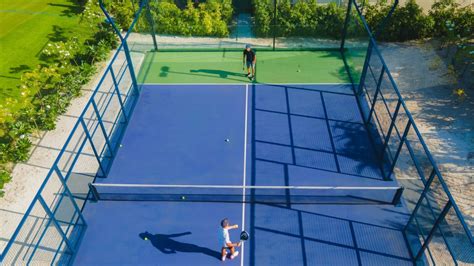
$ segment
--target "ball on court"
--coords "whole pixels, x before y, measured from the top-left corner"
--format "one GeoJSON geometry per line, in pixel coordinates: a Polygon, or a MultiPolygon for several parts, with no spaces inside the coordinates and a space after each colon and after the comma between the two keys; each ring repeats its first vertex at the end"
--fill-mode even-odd
{"type": "Polygon", "coordinates": [[[119,147],[122,148],[123,146],[123,144],[120,144],[119,147]]]}
{"type": "Polygon", "coordinates": [[[299,70],[298,68],[297,72],[301,72],[300,68],[299,70]]]}
{"type": "Polygon", "coordinates": [[[226,140],[225,138],[225,142],[230,142],[230,139],[227,138],[226,140]]]}
{"type": "Polygon", "coordinates": [[[185,200],[187,198],[185,196],[181,196],[181,200],[185,200]]]}
{"type": "Polygon", "coordinates": [[[147,240],[149,239],[146,237],[144,237],[145,242],[147,240]]]}

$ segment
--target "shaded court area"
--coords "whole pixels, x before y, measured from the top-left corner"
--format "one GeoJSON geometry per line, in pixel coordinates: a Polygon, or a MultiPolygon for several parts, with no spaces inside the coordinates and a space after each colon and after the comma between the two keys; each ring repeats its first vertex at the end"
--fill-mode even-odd
{"type": "MultiPolygon", "coordinates": [[[[341,84],[285,85],[249,84],[231,85],[143,85],[141,94],[107,178],[97,178],[95,182],[103,184],[158,184],[264,186],[327,186],[396,187],[397,181],[384,181],[380,163],[375,155],[376,141],[371,140],[363,124],[357,102],[350,85],[341,84]]],[[[240,230],[248,230],[250,238],[241,248],[239,257],[225,263],[229,265],[412,265],[402,229],[410,217],[404,205],[364,205],[336,202],[321,204],[299,204],[291,201],[291,190],[279,195],[287,201],[276,204],[249,202],[244,203],[198,202],[185,199],[165,201],[88,201],[83,212],[89,225],[75,259],[75,265],[131,264],[154,265],[220,265],[219,221],[226,217],[239,226],[239,230],[231,230],[231,239],[237,241],[240,230]]],[[[249,190],[250,196],[257,195],[259,191],[249,190]]],[[[216,188],[215,194],[226,193],[216,188]]]]}

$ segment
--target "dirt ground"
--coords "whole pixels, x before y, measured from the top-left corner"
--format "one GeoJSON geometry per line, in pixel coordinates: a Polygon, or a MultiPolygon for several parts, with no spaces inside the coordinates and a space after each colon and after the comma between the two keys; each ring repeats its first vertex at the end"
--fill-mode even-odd
{"type": "Polygon", "coordinates": [[[407,103],[428,146],[439,166],[440,170],[471,229],[474,227],[474,89],[465,86],[449,73],[447,66],[433,42],[410,42],[408,43],[399,43],[379,44],[383,55],[398,85],[402,95],[407,103]],[[459,88],[465,89],[466,96],[462,97],[455,94],[454,90],[459,88]]]}

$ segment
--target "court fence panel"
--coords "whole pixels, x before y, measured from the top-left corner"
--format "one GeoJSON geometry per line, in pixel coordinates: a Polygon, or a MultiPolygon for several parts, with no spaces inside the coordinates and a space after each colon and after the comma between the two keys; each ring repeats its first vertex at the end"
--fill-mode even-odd
{"type": "Polygon", "coordinates": [[[365,28],[365,38],[357,34],[357,39],[363,38],[366,44],[355,49],[355,45],[342,50],[348,72],[351,76],[364,120],[373,141],[378,143],[377,155],[381,161],[383,174],[386,179],[398,179],[399,184],[405,188],[404,200],[411,214],[409,221],[404,230],[412,256],[416,262],[431,265],[450,265],[460,263],[474,263],[474,241],[472,235],[472,229],[467,225],[461,212],[449,190],[410,112],[407,107],[378,47],[375,38],[362,13],[362,5],[356,1],[350,1],[348,12],[358,15],[348,15],[349,20],[346,28],[348,33],[344,39],[345,43],[349,43],[354,39],[349,33],[350,28],[365,28]]]}
{"type": "Polygon", "coordinates": [[[139,58],[133,58],[128,51],[124,37],[107,66],[103,75],[78,119],[59,154],[38,191],[17,227],[4,247],[0,254],[1,265],[48,264],[71,265],[87,226],[87,222],[82,215],[82,210],[87,200],[89,189],[87,184],[98,178],[105,177],[119,147],[120,139],[134,107],[139,94],[139,88],[136,83],[132,61],[139,63],[139,58]]]}

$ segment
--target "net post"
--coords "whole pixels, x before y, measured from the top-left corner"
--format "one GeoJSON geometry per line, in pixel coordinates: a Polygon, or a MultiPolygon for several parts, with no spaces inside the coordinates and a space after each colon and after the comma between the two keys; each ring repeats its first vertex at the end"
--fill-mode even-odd
{"type": "Polygon", "coordinates": [[[397,206],[401,204],[401,199],[404,189],[404,187],[399,187],[401,188],[398,188],[392,201],[392,205],[393,205],[397,206]]]}
{"type": "Polygon", "coordinates": [[[99,194],[95,186],[92,185],[92,183],[88,183],[88,185],[90,192],[91,192],[93,201],[99,201],[100,197],[99,198],[99,194]]]}

